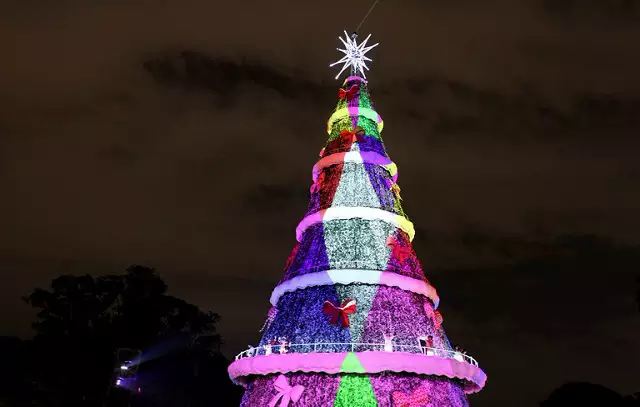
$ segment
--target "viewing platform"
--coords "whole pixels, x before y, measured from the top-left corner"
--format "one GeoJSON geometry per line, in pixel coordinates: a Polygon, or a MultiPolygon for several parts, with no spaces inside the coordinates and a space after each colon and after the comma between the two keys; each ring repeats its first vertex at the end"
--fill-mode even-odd
{"type": "Polygon", "coordinates": [[[317,343],[265,345],[248,349],[238,354],[229,368],[231,379],[237,383],[244,384],[249,376],[296,372],[320,372],[328,374],[363,373],[372,374],[384,372],[409,373],[440,376],[462,380],[465,393],[475,393],[483,388],[487,377],[474,358],[459,351],[415,345],[407,345],[384,343],[337,343],[317,342],[317,343]]]}
{"type": "Polygon", "coordinates": [[[316,353],[339,352],[355,352],[376,351],[416,353],[428,356],[436,356],[446,358],[451,358],[463,362],[469,363],[475,366],[479,366],[476,360],[472,357],[464,353],[440,348],[425,347],[417,345],[406,345],[392,344],[390,348],[389,343],[335,343],[319,342],[317,343],[293,344],[284,344],[266,345],[250,348],[236,355],[235,360],[254,356],[290,353],[316,353]]]}

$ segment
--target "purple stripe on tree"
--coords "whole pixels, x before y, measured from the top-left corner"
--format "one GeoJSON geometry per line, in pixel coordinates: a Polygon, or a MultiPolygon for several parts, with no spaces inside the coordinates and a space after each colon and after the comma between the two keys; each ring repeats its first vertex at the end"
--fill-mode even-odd
{"type": "MultiPolygon", "coordinates": [[[[349,329],[341,326],[330,324],[327,317],[323,312],[323,305],[326,300],[338,305],[341,300],[334,286],[319,286],[284,294],[280,299],[277,306],[279,312],[264,334],[259,346],[267,345],[270,341],[276,341],[280,338],[285,338],[286,342],[301,344],[321,342],[330,343],[349,343],[351,339],[349,329]]],[[[324,352],[344,351],[344,349],[333,347],[328,344],[325,348],[315,350],[324,352]]],[[[291,352],[313,352],[313,348],[298,347],[287,350],[291,352]]],[[[279,350],[275,349],[274,354],[279,350]]]]}
{"type": "Polygon", "coordinates": [[[384,335],[393,336],[393,345],[407,345],[413,348],[397,348],[397,351],[414,352],[422,352],[418,347],[420,337],[425,339],[429,335],[433,335],[433,347],[448,349],[448,343],[435,328],[433,319],[428,317],[425,311],[425,304],[432,307],[430,300],[421,295],[395,287],[380,286],[375,296],[365,321],[364,330],[361,341],[367,343],[384,343],[384,335]]]}
{"type": "Polygon", "coordinates": [[[324,229],[323,224],[319,223],[310,227],[306,232],[302,241],[297,245],[297,249],[292,260],[286,269],[283,277],[281,281],[285,281],[296,276],[312,272],[326,270],[330,268],[324,240],[324,229]]]}

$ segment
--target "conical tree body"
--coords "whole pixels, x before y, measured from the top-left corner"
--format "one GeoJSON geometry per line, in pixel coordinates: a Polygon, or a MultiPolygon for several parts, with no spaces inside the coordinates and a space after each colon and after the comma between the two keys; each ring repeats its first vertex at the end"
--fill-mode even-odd
{"type": "Polygon", "coordinates": [[[272,308],[258,347],[239,356],[229,369],[232,378],[246,387],[241,406],[391,406],[396,405],[467,406],[466,393],[480,390],[486,377],[474,361],[453,350],[444,332],[436,291],[428,281],[411,245],[415,230],[402,209],[396,166],[387,154],[381,138],[382,120],[373,108],[365,80],[350,76],[340,90],[338,104],[328,123],[328,140],[313,168],[308,210],[296,230],[297,242],[287,261],[283,277],[271,295],[272,308]]]}

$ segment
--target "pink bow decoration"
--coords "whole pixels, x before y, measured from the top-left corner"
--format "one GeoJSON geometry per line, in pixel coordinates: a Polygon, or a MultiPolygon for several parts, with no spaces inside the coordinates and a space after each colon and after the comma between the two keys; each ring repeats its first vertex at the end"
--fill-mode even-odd
{"type": "Polygon", "coordinates": [[[281,375],[274,381],[274,388],[279,392],[271,400],[268,407],[275,407],[279,400],[280,402],[279,407],[288,407],[291,402],[296,403],[300,398],[305,389],[305,387],[301,385],[291,386],[286,376],[281,375]]]}
{"type": "Polygon", "coordinates": [[[392,392],[393,407],[422,407],[426,406],[429,402],[429,398],[428,391],[423,387],[419,387],[409,394],[398,391],[392,392]]]}
{"type": "Polygon", "coordinates": [[[349,327],[350,325],[348,315],[356,312],[356,301],[351,299],[345,299],[339,307],[335,306],[332,302],[328,301],[328,300],[324,302],[323,307],[323,311],[329,318],[330,323],[334,325],[340,324],[344,327],[349,327]]]}
{"type": "Polygon", "coordinates": [[[340,88],[338,94],[339,99],[344,100],[344,99],[351,100],[354,96],[358,94],[359,90],[359,86],[357,85],[353,85],[348,89],[340,88]]]}

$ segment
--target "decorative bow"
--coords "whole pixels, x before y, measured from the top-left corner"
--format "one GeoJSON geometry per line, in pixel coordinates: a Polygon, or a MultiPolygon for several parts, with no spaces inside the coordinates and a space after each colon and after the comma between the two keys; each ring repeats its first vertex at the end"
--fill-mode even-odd
{"type": "Polygon", "coordinates": [[[325,174],[323,171],[318,177],[316,180],[312,185],[310,189],[311,194],[319,192],[321,187],[324,182],[325,174]]]}
{"type": "Polygon", "coordinates": [[[403,245],[402,242],[393,236],[389,236],[387,240],[387,245],[391,250],[391,254],[393,258],[397,259],[401,263],[405,261],[412,256],[412,248],[408,245],[403,245]]]}
{"type": "Polygon", "coordinates": [[[342,130],[340,134],[340,138],[345,141],[349,141],[353,143],[357,141],[357,134],[355,131],[347,130],[342,130]]]}
{"type": "Polygon", "coordinates": [[[296,403],[300,398],[302,394],[305,389],[305,387],[301,385],[291,386],[288,381],[287,376],[281,375],[274,381],[274,388],[279,392],[271,400],[268,407],[275,407],[279,400],[280,402],[279,407],[288,407],[291,402],[296,403]]]}
{"type": "Polygon", "coordinates": [[[344,100],[345,99],[348,101],[358,94],[360,89],[358,85],[353,85],[348,89],[340,88],[338,92],[338,96],[340,100],[344,100]]]}
{"type": "Polygon", "coordinates": [[[432,319],[434,324],[435,329],[438,330],[441,328],[443,321],[443,317],[439,310],[434,310],[432,305],[430,303],[426,302],[423,304],[423,308],[427,317],[432,319]]]}
{"type": "Polygon", "coordinates": [[[425,301],[423,304],[423,309],[425,313],[425,315],[429,318],[434,318],[434,311],[433,307],[429,301],[425,301]]]}
{"type": "Polygon", "coordinates": [[[429,397],[427,389],[424,387],[419,387],[409,394],[398,391],[392,392],[393,407],[422,407],[426,406],[429,402],[429,397]]]}
{"type": "Polygon", "coordinates": [[[328,300],[324,302],[323,307],[323,311],[329,318],[330,323],[334,325],[340,324],[344,327],[349,327],[350,325],[348,315],[356,312],[356,301],[351,299],[345,299],[339,307],[335,306],[332,302],[328,301],[328,300]]]}
{"type": "Polygon", "coordinates": [[[296,244],[291,252],[288,257],[285,264],[284,270],[287,271],[290,267],[296,258],[298,251],[300,247],[299,243],[297,244],[296,244]]]}
{"type": "Polygon", "coordinates": [[[440,311],[436,310],[434,313],[434,324],[436,329],[440,329],[440,328],[442,325],[443,321],[443,317],[440,311]]]}
{"type": "Polygon", "coordinates": [[[406,246],[395,245],[392,252],[394,257],[398,259],[398,261],[402,263],[404,262],[412,256],[412,251],[410,247],[406,246]]]}

